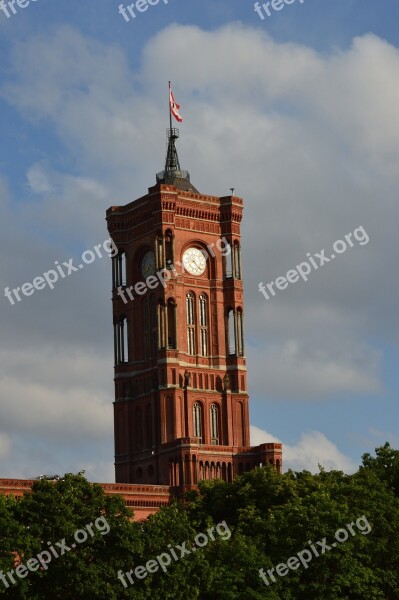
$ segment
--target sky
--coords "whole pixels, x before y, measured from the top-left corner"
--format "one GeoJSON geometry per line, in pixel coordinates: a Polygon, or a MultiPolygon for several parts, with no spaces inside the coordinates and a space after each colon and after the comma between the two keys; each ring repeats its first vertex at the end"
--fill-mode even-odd
{"type": "Polygon", "coordinates": [[[280,440],[284,445],[284,468],[317,470],[319,466],[354,472],[364,454],[387,442],[399,448],[398,300],[399,68],[398,0],[296,0],[258,15],[251,0],[161,0],[142,13],[128,1],[136,18],[118,12],[120,2],[112,0],[27,0],[26,7],[0,8],[0,280],[0,478],[25,478],[85,470],[89,480],[113,482],[113,341],[110,260],[102,244],[108,239],[104,213],[110,205],[123,205],[145,194],[164,162],[168,107],[167,84],[170,79],[183,117],[178,148],[182,168],[190,171],[193,184],[205,194],[226,196],[232,186],[245,203],[242,236],[246,344],[252,444],[280,440]],[[52,285],[11,302],[4,292],[30,282],[59,265],[65,275],[52,285]],[[259,291],[312,257],[316,265],[307,276],[266,297],[259,291]],[[61,263],[78,265],[84,251],[100,251],[76,271],[61,263]],[[321,265],[318,255],[330,256],[337,247],[336,258],[321,265]]]}

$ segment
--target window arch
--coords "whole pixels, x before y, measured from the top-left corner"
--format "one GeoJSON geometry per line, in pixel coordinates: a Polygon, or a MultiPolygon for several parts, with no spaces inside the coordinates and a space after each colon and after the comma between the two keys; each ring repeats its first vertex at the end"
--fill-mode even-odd
{"type": "Polygon", "coordinates": [[[200,338],[200,350],[201,356],[208,356],[208,302],[207,298],[205,294],[201,294],[199,297],[199,316],[200,338]]]}
{"type": "Polygon", "coordinates": [[[220,444],[219,443],[220,432],[219,425],[220,419],[219,410],[219,406],[216,404],[212,404],[210,408],[210,426],[211,440],[211,444],[216,445],[220,444]]]}
{"type": "Polygon", "coordinates": [[[194,437],[200,438],[200,442],[203,442],[202,411],[202,406],[200,402],[195,402],[193,406],[193,429],[194,437]]]}
{"type": "Polygon", "coordinates": [[[186,310],[187,332],[187,344],[188,354],[195,355],[195,298],[193,293],[189,292],[186,297],[186,310]]]}

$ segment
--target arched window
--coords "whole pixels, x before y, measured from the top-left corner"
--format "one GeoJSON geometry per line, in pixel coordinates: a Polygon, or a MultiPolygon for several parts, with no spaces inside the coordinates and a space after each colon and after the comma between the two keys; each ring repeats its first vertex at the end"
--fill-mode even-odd
{"type": "Polygon", "coordinates": [[[113,257],[112,262],[113,284],[113,288],[115,289],[121,286],[126,286],[127,273],[126,264],[126,254],[124,251],[120,251],[117,255],[113,257]]]}
{"type": "Polygon", "coordinates": [[[160,300],[158,305],[159,323],[159,332],[158,330],[159,338],[159,346],[162,350],[167,347],[166,330],[167,326],[166,319],[166,308],[165,304],[160,300]]]}
{"type": "Polygon", "coordinates": [[[202,356],[208,356],[208,308],[207,297],[202,293],[199,298],[199,315],[200,337],[200,350],[202,356]]]}
{"type": "Polygon", "coordinates": [[[187,342],[188,354],[195,355],[195,301],[194,294],[190,292],[186,297],[186,309],[187,331],[187,342]]]}
{"type": "Polygon", "coordinates": [[[176,349],[176,307],[175,303],[173,299],[169,299],[167,303],[167,309],[168,331],[168,349],[176,349]]]}
{"type": "Polygon", "coordinates": [[[241,265],[240,246],[238,241],[234,242],[234,255],[233,259],[234,267],[234,277],[237,279],[241,279],[241,265]]]}
{"type": "Polygon", "coordinates": [[[114,324],[114,346],[115,364],[120,364],[128,361],[128,333],[127,318],[123,317],[114,324]]]}
{"type": "Polygon", "coordinates": [[[243,356],[244,354],[244,342],[243,319],[243,314],[241,309],[238,309],[236,313],[237,325],[237,352],[238,356],[243,356]]]}
{"type": "Polygon", "coordinates": [[[229,309],[227,316],[226,330],[227,338],[227,349],[229,355],[235,355],[236,351],[235,328],[235,315],[233,309],[229,309]]]}
{"type": "Polygon", "coordinates": [[[226,241],[224,254],[223,255],[224,276],[225,278],[229,278],[233,276],[233,254],[231,245],[230,241],[226,241]]]}
{"type": "Polygon", "coordinates": [[[158,235],[157,237],[156,244],[156,266],[158,269],[165,268],[165,252],[164,239],[162,235],[158,235]]]}
{"type": "Polygon", "coordinates": [[[219,408],[217,404],[212,404],[210,408],[210,420],[211,440],[211,444],[215,445],[219,445],[219,408]]]}
{"type": "Polygon", "coordinates": [[[166,267],[167,269],[171,269],[174,264],[174,238],[173,234],[171,230],[167,230],[165,234],[165,251],[166,267]]]}
{"type": "Polygon", "coordinates": [[[200,403],[196,402],[193,406],[193,427],[194,437],[196,437],[200,438],[200,439],[201,444],[203,440],[202,437],[202,430],[203,432],[202,423],[202,407],[200,403]]]}

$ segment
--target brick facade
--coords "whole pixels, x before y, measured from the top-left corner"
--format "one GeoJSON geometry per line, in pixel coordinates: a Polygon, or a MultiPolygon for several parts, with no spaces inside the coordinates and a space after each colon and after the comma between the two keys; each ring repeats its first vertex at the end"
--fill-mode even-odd
{"type": "Polygon", "coordinates": [[[113,206],[107,212],[108,231],[119,250],[119,255],[113,259],[113,312],[115,332],[115,401],[114,405],[116,481],[123,483],[169,485],[175,494],[196,485],[200,479],[222,478],[231,482],[235,475],[268,462],[281,469],[282,453],[281,444],[266,444],[256,447],[250,446],[247,380],[243,325],[244,307],[242,276],[240,226],[243,209],[243,200],[237,196],[216,197],[160,183],[149,189],[147,195],[124,206],[113,206]],[[185,268],[185,252],[199,249],[206,258],[204,272],[193,264],[194,274],[185,268]],[[189,323],[189,294],[192,302],[193,324],[189,323]],[[155,277],[145,284],[147,272],[155,277]]]}

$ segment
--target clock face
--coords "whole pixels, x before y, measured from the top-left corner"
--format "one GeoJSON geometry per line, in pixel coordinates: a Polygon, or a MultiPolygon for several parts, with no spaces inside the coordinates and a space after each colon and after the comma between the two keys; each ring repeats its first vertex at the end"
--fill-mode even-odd
{"type": "Polygon", "coordinates": [[[142,260],[141,269],[142,274],[145,279],[149,276],[154,274],[156,269],[155,264],[155,256],[154,252],[150,250],[146,252],[142,260]]]}
{"type": "Polygon", "coordinates": [[[183,263],[184,267],[190,274],[195,275],[199,275],[203,274],[206,268],[206,259],[203,253],[197,248],[191,247],[186,250],[183,255],[183,263]]]}

